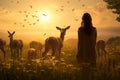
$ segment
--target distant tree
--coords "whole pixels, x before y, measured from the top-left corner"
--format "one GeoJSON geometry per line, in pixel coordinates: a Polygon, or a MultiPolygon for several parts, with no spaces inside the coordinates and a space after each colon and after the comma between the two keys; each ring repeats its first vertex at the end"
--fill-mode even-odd
{"type": "Polygon", "coordinates": [[[118,15],[119,16],[115,19],[119,22],[120,22],[120,0],[102,0],[104,1],[108,4],[107,7],[108,9],[112,9],[114,11],[112,12],[118,15]]]}

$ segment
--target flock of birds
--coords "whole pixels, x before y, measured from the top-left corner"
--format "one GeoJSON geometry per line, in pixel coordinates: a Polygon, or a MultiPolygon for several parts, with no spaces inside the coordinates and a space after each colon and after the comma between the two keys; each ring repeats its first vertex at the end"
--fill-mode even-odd
{"type": "MultiPolygon", "coordinates": [[[[34,6],[30,4],[29,6],[28,4],[29,9],[32,9],[30,11],[24,10],[18,11],[19,14],[23,15],[23,20],[24,21],[20,22],[15,21],[17,22],[13,22],[13,24],[17,26],[17,25],[21,25],[22,27],[29,26],[34,26],[41,21],[40,20],[38,13],[39,15],[39,10],[33,11],[34,10],[34,6]],[[31,20],[32,18],[32,22],[31,20]],[[31,12],[32,11],[34,12],[31,12]]],[[[16,5],[21,3],[21,0],[9,0],[9,3],[14,4],[16,5]]],[[[62,12],[62,14],[65,10],[65,6],[63,5],[59,7],[61,8],[57,10],[54,11],[61,13],[59,12],[62,12]]],[[[70,5],[71,1],[66,1],[66,3],[70,5]]],[[[71,10],[72,12],[76,12],[74,11],[77,9],[73,8],[71,10]]],[[[73,19],[76,21],[79,21],[79,19],[77,18],[73,19]]],[[[47,16],[44,12],[42,15],[43,16],[47,16]]],[[[11,11],[6,11],[7,14],[11,13],[9,12],[11,11]]],[[[83,5],[82,3],[82,7],[85,7],[84,3],[83,5]]],[[[79,3],[81,0],[78,0],[79,3]]],[[[4,7],[3,9],[5,9],[4,7]]]]}

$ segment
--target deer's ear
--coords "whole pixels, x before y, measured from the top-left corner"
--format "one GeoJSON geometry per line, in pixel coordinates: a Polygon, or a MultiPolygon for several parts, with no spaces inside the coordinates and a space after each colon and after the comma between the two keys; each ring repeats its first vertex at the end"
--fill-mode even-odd
{"type": "Polygon", "coordinates": [[[56,26],[57,29],[60,30],[61,30],[61,28],[56,26]]]}
{"type": "Polygon", "coordinates": [[[16,33],[15,32],[14,30],[12,34],[16,33]]]}
{"type": "Polygon", "coordinates": [[[10,34],[9,30],[8,33],[10,34]]]}
{"type": "Polygon", "coordinates": [[[69,29],[71,27],[69,26],[68,26],[64,29],[69,29]]]}

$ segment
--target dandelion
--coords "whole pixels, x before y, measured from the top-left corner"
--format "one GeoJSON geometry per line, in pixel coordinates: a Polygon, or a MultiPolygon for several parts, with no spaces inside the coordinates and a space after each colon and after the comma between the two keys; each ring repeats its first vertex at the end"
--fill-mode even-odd
{"type": "Polygon", "coordinates": [[[61,54],[65,55],[65,52],[61,52],[61,54]]]}
{"type": "Polygon", "coordinates": [[[55,56],[53,56],[52,59],[53,61],[55,58],[55,56]]]}
{"type": "Polygon", "coordinates": [[[37,73],[34,69],[33,73],[37,73]]]}
{"type": "Polygon", "coordinates": [[[40,63],[40,59],[36,59],[36,63],[40,63]]]}
{"type": "Polygon", "coordinates": [[[27,70],[25,72],[29,73],[31,71],[27,70]]]}
{"type": "Polygon", "coordinates": [[[12,62],[13,62],[13,59],[10,59],[7,61],[12,62]]]}
{"type": "Polygon", "coordinates": [[[54,69],[52,67],[48,67],[50,71],[51,70],[54,69]]]}
{"type": "Polygon", "coordinates": [[[30,61],[35,62],[36,62],[36,59],[33,59],[30,61]]]}
{"type": "Polygon", "coordinates": [[[11,64],[9,62],[7,65],[6,63],[6,68],[10,69],[11,68],[11,64]]]}
{"type": "Polygon", "coordinates": [[[30,66],[32,64],[29,63],[26,65],[30,66]]]}
{"type": "Polygon", "coordinates": [[[67,67],[73,67],[73,64],[68,64],[67,67]]]}
{"type": "Polygon", "coordinates": [[[68,54],[68,57],[72,57],[72,54],[68,54]]]}
{"type": "Polygon", "coordinates": [[[61,65],[65,67],[67,64],[64,62],[62,62],[61,65]]]}
{"type": "Polygon", "coordinates": [[[47,56],[51,56],[51,53],[47,53],[47,56]]]}
{"type": "Polygon", "coordinates": [[[42,65],[42,63],[40,63],[37,65],[41,67],[42,65]]]}
{"type": "Polygon", "coordinates": [[[19,66],[18,68],[17,66],[16,70],[20,70],[19,66]]]}
{"type": "Polygon", "coordinates": [[[46,70],[42,69],[41,72],[44,72],[46,70]]]}
{"type": "Polygon", "coordinates": [[[65,62],[64,58],[61,58],[60,60],[61,62],[65,62]]]}

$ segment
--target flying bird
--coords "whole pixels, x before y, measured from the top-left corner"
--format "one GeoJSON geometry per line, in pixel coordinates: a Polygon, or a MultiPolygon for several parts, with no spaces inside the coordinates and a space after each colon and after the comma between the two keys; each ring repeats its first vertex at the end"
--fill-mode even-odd
{"type": "Polygon", "coordinates": [[[75,11],[74,7],[72,10],[73,11],[75,11]]]}
{"type": "Polygon", "coordinates": [[[48,16],[45,14],[43,14],[43,16],[48,16]]]}
{"type": "Polygon", "coordinates": [[[63,8],[65,6],[60,6],[63,8]]]}
{"type": "Polygon", "coordinates": [[[28,15],[26,15],[26,18],[28,18],[28,15]]]}
{"type": "Polygon", "coordinates": [[[75,19],[75,21],[79,21],[79,19],[75,19]]]}
{"type": "Polygon", "coordinates": [[[22,25],[22,27],[25,27],[25,25],[22,25]]]}
{"type": "Polygon", "coordinates": [[[70,2],[71,1],[67,1],[68,5],[70,2]]]}
{"type": "Polygon", "coordinates": [[[30,8],[32,8],[32,5],[30,5],[30,8]]]}
{"type": "Polygon", "coordinates": [[[39,21],[39,19],[36,20],[39,21]]]}
{"type": "Polygon", "coordinates": [[[20,1],[17,1],[17,5],[19,2],[20,1]]]}
{"type": "Polygon", "coordinates": [[[82,7],[85,7],[84,3],[83,5],[82,3],[82,7]]]}
{"type": "Polygon", "coordinates": [[[59,9],[62,11],[64,11],[64,9],[59,9]]]}
{"type": "Polygon", "coordinates": [[[45,36],[47,34],[45,33],[42,35],[45,36]]]}

